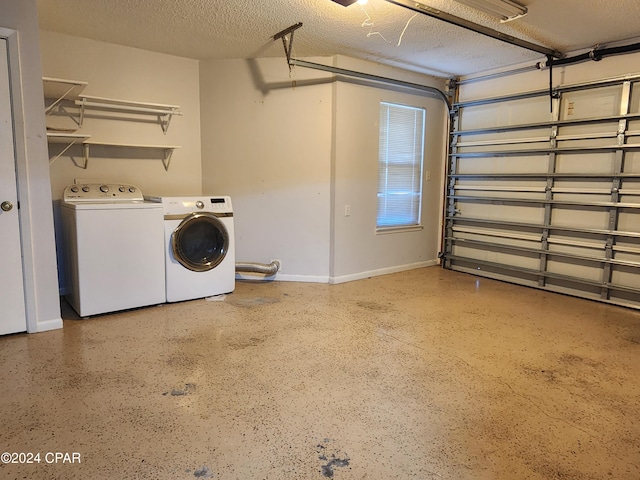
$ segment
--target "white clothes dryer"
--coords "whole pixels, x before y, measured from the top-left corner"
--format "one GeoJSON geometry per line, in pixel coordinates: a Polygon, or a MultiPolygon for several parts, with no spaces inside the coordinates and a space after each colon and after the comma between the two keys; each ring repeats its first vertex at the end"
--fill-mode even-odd
{"type": "Polygon", "coordinates": [[[156,304],[165,303],[165,293],[163,223],[163,210],[157,203],[145,202],[141,192],[136,186],[125,184],[75,184],[65,188],[60,206],[66,264],[65,269],[67,300],[81,317],[156,304]]]}
{"type": "Polygon", "coordinates": [[[213,296],[232,292],[235,288],[235,254],[233,212],[230,196],[191,196],[189,197],[146,197],[147,201],[156,202],[162,205],[164,213],[164,231],[166,286],[166,301],[175,302],[213,296]]]}

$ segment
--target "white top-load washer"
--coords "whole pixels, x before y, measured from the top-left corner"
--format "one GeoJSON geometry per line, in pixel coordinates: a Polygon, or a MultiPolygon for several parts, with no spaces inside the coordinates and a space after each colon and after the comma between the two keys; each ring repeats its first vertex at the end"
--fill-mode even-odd
{"type": "Polygon", "coordinates": [[[175,302],[213,296],[232,292],[235,288],[235,254],[233,212],[230,196],[204,196],[183,197],[146,197],[148,201],[158,202],[164,209],[165,266],[166,270],[166,298],[168,302],[175,302]]]}
{"type": "Polygon", "coordinates": [[[165,303],[164,240],[163,206],[145,201],[140,189],[131,184],[104,184],[75,184],[65,188],[61,205],[61,216],[66,259],[67,300],[81,317],[156,304],[165,303]]]}

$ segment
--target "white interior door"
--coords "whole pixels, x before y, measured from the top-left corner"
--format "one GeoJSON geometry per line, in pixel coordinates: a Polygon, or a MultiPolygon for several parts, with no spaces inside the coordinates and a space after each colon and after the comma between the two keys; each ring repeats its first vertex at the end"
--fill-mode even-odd
{"type": "Polygon", "coordinates": [[[7,41],[0,37],[0,220],[0,334],[5,334],[26,331],[26,321],[22,263],[19,223],[15,157],[9,74],[7,41]]]}

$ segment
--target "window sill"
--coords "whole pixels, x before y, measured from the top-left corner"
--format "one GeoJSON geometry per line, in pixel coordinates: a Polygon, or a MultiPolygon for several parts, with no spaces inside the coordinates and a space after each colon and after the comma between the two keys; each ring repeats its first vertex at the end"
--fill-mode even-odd
{"type": "Polygon", "coordinates": [[[386,227],[376,228],[376,234],[378,235],[398,233],[402,233],[416,231],[420,231],[425,228],[421,225],[412,225],[410,226],[386,227]]]}

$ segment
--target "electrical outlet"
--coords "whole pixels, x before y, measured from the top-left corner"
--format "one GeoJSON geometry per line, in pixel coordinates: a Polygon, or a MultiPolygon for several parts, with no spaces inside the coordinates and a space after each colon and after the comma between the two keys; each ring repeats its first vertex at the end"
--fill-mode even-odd
{"type": "Polygon", "coordinates": [[[278,271],[279,272],[283,271],[282,270],[282,260],[278,259],[271,259],[270,262],[271,263],[277,262],[279,264],[278,271]]]}

